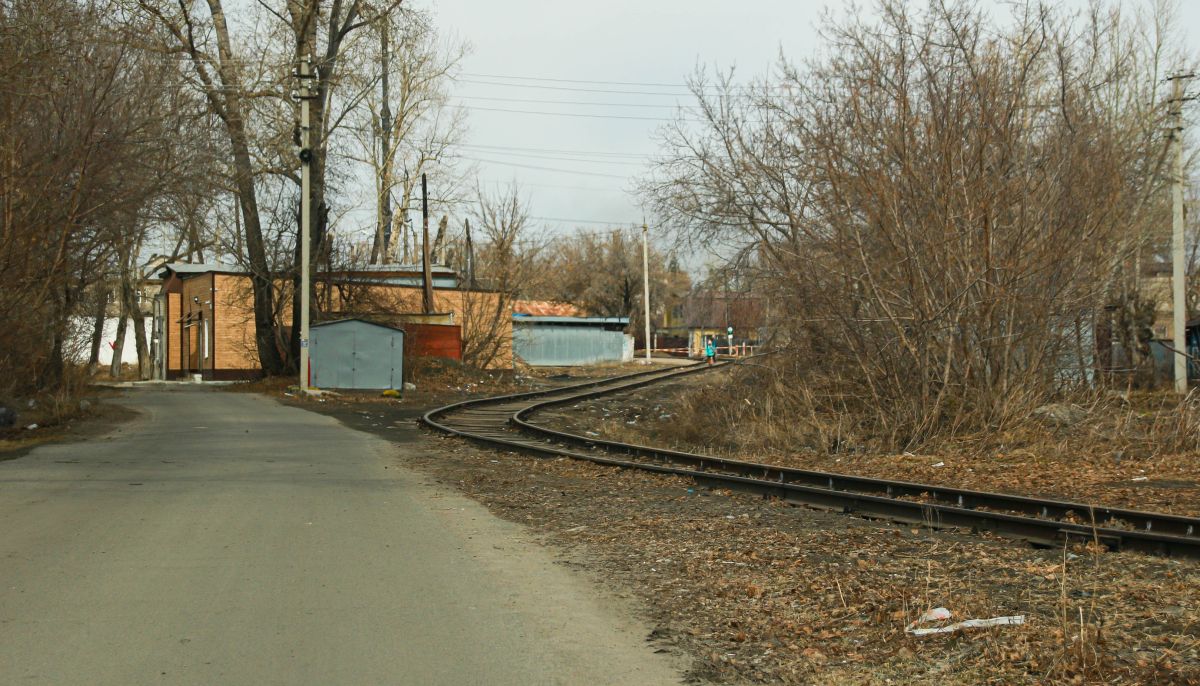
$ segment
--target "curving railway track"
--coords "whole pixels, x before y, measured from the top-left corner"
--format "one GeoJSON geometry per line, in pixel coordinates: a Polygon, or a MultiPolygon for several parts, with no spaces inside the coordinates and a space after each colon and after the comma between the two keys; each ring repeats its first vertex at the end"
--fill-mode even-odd
{"type": "Polygon", "coordinates": [[[1113,550],[1133,550],[1159,555],[1200,558],[1200,518],[978,491],[780,467],[582,436],[537,425],[531,418],[540,410],[628,390],[730,364],[711,366],[700,364],[663,370],[658,369],[554,389],[465,401],[432,410],[421,419],[429,427],[491,447],[557,457],[565,456],[607,465],[687,477],[704,486],[727,488],[778,498],[793,504],[831,509],[856,515],[943,528],[964,528],[1024,540],[1036,545],[1059,546],[1067,542],[1098,542],[1113,550]]]}

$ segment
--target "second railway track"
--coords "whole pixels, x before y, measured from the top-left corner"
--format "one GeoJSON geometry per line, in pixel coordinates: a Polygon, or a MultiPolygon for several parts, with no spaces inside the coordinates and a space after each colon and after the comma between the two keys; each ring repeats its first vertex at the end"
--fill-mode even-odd
{"type": "Polygon", "coordinates": [[[962,528],[988,532],[1045,546],[1058,546],[1071,541],[1095,541],[1113,550],[1134,550],[1159,555],[1200,558],[1200,518],[881,479],[788,468],[587,437],[534,424],[531,416],[540,410],[624,391],[712,369],[703,364],[661,370],[657,369],[555,389],[465,401],[432,410],[421,418],[427,426],[489,446],[549,456],[564,456],[600,464],[687,477],[702,485],[727,488],[777,498],[795,504],[828,508],[852,514],[943,528],[962,528]]]}

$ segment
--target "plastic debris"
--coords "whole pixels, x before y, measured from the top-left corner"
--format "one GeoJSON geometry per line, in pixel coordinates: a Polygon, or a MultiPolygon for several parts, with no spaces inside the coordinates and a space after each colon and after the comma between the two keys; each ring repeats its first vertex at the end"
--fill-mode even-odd
{"type": "Polygon", "coordinates": [[[38,428],[38,424],[34,423],[26,426],[26,430],[34,430],[38,428]]]}
{"type": "Polygon", "coordinates": [[[945,466],[945,462],[944,461],[940,461],[930,466],[937,468],[945,466]]]}
{"type": "Polygon", "coordinates": [[[971,619],[940,627],[917,627],[921,624],[949,620],[953,614],[946,608],[938,607],[926,612],[906,627],[905,632],[914,636],[922,636],[949,633],[971,628],[983,628],[1008,625],[1022,625],[1025,621],[1025,615],[1005,616],[983,619],[971,619]]]}
{"type": "Polygon", "coordinates": [[[1144,476],[1139,476],[1137,477],[1133,477],[1131,480],[1135,482],[1149,481],[1148,477],[1144,476]]]}

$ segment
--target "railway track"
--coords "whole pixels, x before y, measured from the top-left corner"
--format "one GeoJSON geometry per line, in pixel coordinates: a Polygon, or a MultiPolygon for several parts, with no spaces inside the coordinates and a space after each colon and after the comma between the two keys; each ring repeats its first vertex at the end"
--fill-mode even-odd
{"type": "Polygon", "coordinates": [[[423,423],[438,430],[489,446],[549,456],[565,456],[607,465],[687,477],[704,486],[728,488],[778,498],[790,503],[831,509],[850,514],[942,528],[962,528],[993,533],[1043,546],[1060,546],[1066,542],[1097,542],[1113,550],[1133,550],[1157,555],[1200,558],[1200,518],[872,478],[788,468],[587,437],[541,426],[533,422],[533,415],[543,410],[717,368],[699,364],[665,370],[658,369],[554,389],[466,401],[431,410],[422,417],[423,423]]]}

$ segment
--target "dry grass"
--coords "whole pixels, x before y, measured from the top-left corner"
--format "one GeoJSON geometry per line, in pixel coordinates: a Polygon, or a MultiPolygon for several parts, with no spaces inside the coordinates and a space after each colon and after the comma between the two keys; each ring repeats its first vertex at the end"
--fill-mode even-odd
{"type": "Polygon", "coordinates": [[[1057,403],[1076,406],[1085,416],[1080,422],[1060,427],[1029,415],[1000,426],[981,426],[966,419],[949,431],[897,441],[897,435],[877,423],[877,415],[862,398],[837,390],[845,385],[810,373],[801,383],[787,371],[758,363],[733,370],[720,377],[713,377],[677,399],[674,408],[682,421],[673,422],[674,433],[665,437],[679,443],[703,447],[759,451],[784,448],[836,453],[919,449],[926,452],[972,453],[982,456],[1015,449],[1042,448],[1059,452],[1067,446],[1080,450],[1108,452],[1124,459],[1152,459],[1180,452],[1200,451],[1200,393],[1194,392],[1183,400],[1166,391],[1089,391],[1061,396],[1057,403]]]}
{"type": "Polygon", "coordinates": [[[658,445],[804,469],[1084,501],[1099,504],[1200,515],[1200,405],[1195,397],[1182,402],[1167,393],[1136,392],[1125,397],[1111,392],[1074,396],[1083,418],[1071,426],[1057,426],[1031,416],[1003,428],[961,429],[955,434],[925,441],[920,448],[903,449],[890,442],[887,434],[873,429],[871,412],[844,398],[835,402],[807,385],[786,383],[770,369],[749,367],[703,375],[666,387],[656,387],[584,403],[549,420],[574,430],[636,443],[658,445]]]}

